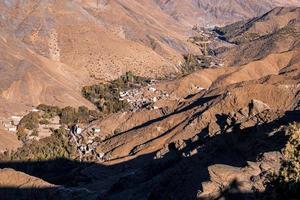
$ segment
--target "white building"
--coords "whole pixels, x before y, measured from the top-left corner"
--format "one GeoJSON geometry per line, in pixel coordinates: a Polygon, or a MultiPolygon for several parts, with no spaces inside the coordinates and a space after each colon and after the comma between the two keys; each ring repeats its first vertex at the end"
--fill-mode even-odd
{"type": "Polygon", "coordinates": [[[100,159],[102,159],[103,158],[105,154],[101,152],[98,154],[100,159]]]}
{"type": "Polygon", "coordinates": [[[155,92],[156,90],[156,88],[152,87],[150,87],[149,90],[151,92],[155,92]]]}
{"type": "Polygon", "coordinates": [[[10,132],[17,132],[17,127],[15,126],[13,127],[9,127],[8,130],[10,132]]]}
{"type": "Polygon", "coordinates": [[[120,92],[119,94],[121,98],[122,98],[128,95],[128,92],[120,92]]]}
{"type": "Polygon", "coordinates": [[[14,125],[18,125],[22,118],[21,116],[12,116],[11,118],[13,122],[14,125]]]}
{"type": "Polygon", "coordinates": [[[82,132],[82,128],[78,127],[76,130],[76,134],[81,134],[82,132]]]}
{"type": "Polygon", "coordinates": [[[100,133],[101,131],[101,129],[99,128],[93,128],[93,132],[96,133],[100,133]]]}

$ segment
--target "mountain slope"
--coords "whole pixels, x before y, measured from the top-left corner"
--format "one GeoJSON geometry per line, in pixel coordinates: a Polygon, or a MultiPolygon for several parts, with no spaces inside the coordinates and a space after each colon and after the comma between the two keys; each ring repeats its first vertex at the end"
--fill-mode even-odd
{"type": "MultiPolygon", "coordinates": [[[[258,191],[262,192],[266,189],[263,183],[266,174],[272,170],[278,170],[280,165],[280,151],[285,144],[284,126],[294,121],[299,122],[300,82],[299,77],[300,71],[300,52],[298,46],[293,46],[285,51],[269,48],[276,52],[263,55],[259,60],[254,56],[244,65],[200,70],[177,80],[158,83],[153,87],[167,92],[170,96],[169,101],[163,100],[155,105],[163,105],[160,109],[148,111],[142,110],[135,113],[126,113],[113,115],[100,122],[97,126],[102,128],[101,136],[107,136],[98,147],[99,151],[105,153],[104,165],[111,165],[107,172],[124,164],[133,175],[120,175],[120,179],[105,193],[109,199],[117,199],[121,197],[132,198],[148,197],[152,199],[163,199],[167,198],[180,199],[213,199],[228,195],[226,191],[232,189],[232,195],[237,197],[229,199],[257,198],[258,191]],[[194,93],[190,92],[192,87],[199,87],[206,88],[194,93]],[[117,134],[110,136],[115,130],[119,130],[117,134]],[[112,126],[111,121],[116,122],[112,126]]],[[[286,17],[297,16],[293,23],[289,23],[297,34],[299,31],[297,9],[278,9],[266,14],[259,22],[276,24],[281,23],[277,17],[273,18],[273,14],[280,10],[281,15],[286,17]]],[[[281,38],[287,38],[291,34],[291,43],[297,43],[300,37],[289,32],[280,32],[280,38],[275,31],[271,36],[275,35],[272,40],[279,46],[285,42],[281,38]]],[[[233,49],[237,51],[238,47],[247,48],[249,52],[256,51],[256,40],[251,40],[244,43],[237,44],[233,49]]],[[[96,173],[98,166],[84,170],[86,174],[94,174],[89,176],[102,182],[101,174],[96,173]]],[[[264,35],[264,31],[257,32],[264,35]]],[[[234,31],[241,30],[237,27],[234,31]]]]}
{"type": "MultiPolygon", "coordinates": [[[[89,107],[93,107],[90,103],[83,98],[80,93],[81,86],[84,82],[84,78],[82,76],[86,76],[89,74],[85,71],[81,71],[81,78],[73,69],[63,64],[55,62],[38,55],[24,46],[24,45],[10,38],[3,37],[0,39],[1,53],[0,57],[1,63],[1,74],[3,77],[0,81],[1,101],[4,101],[3,105],[8,105],[15,104],[15,109],[19,105],[23,105],[23,111],[25,106],[39,104],[43,102],[51,104],[66,105],[71,105],[75,106],[82,105],[86,105],[89,107]]],[[[12,111],[9,106],[3,107],[7,111],[12,111]]]]}
{"type": "Polygon", "coordinates": [[[129,70],[154,76],[158,74],[154,69],[158,70],[161,69],[163,74],[175,69],[170,69],[171,63],[141,44],[120,38],[105,30],[101,23],[75,2],[66,0],[62,1],[41,1],[34,2],[30,1],[14,1],[9,5],[2,5],[4,17],[2,24],[9,33],[26,44],[30,48],[39,54],[52,60],[61,62],[70,66],[75,70],[84,68],[89,71],[90,76],[95,76],[102,79],[111,79],[113,74],[115,77],[129,70]],[[145,66],[143,70],[139,69],[141,65],[145,66]]]}
{"type": "Polygon", "coordinates": [[[232,48],[223,55],[226,57],[227,63],[229,65],[243,64],[251,61],[260,59],[272,53],[279,53],[299,49],[299,26],[300,8],[293,8],[276,8],[272,10],[264,15],[254,18],[245,22],[239,22],[216,30],[221,34],[222,39],[234,44],[239,44],[236,48],[232,48]]]}
{"type": "Polygon", "coordinates": [[[1,43],[1,69],[5,77],[1,79],[1,95],[0,101],[6,104],[20,102],[23,106],[11,108],[4,107],[3,111],[10,110],[24,110],[24,105],[33,106],[42,103],[64,105],[68,102],[72,105],[89,104],[79,96],[80,87],[92,83],[114,79],[128,71],[132,71],[138,75],[155,77],[169,75],[178,71],[178,67],[183,61],[182,54],[191,53],[199,53],[198,47],[186,41],[191,34],[190,25],[201,24],[201,20],[209,20],[214,24],[219,23],[220,16],[228,15],[228,21],[235,21],[245,17],[251,16],[273,6],[298,4],[298,0],[287,3],[280,1],[264,2],[259,5],[255,2],[248,3],[246,7],[240,1],[228,1],[224,4],[219,1],[214,2],[196,1],[135,1],[124,0],[112,1],[103,0],[99,1],[88,0],[38,1],[28,1],[13,0],[0,2],[1,43]],[[176,13],[182,13],[182,17],[176,17],[176,13]],[[238,13],[249,13],[241,17],[238,13]],[[224,9],[220,10],[221,5],[224,9]]]}
{"type": "MultiPolygon", "coordinates": [[[[61,183],[67,185],[75,182],[75,189],[85,188],[102,199],[143,199],[147,200],[166,199],[256,199],[265,192],[265,178],[268,173],[278,172],[282,155],[281,151],[286,144],[285,128],[290,122],[300,122],[300,75],[299,24],[299,8],[277,8],[257,18],[224,27],[218,30],[224,41],[233,44],[224,51],[223,60],[229,63],[233,66],[213,67],[199,70],[174,80],[164,80],[132,90],[147,98],[149,94],[153,100],[150,106],[130,111],[111,114],[102,119],[86,125],[86,132],[82,132],[79,141],[85,145],[85,139],[93,141],[86,143],[94,145],[99,157],[91,162],[93,156],[85,152],[87,163],[61,159],[50,161],[41,161],[21,163],[17,162],[0,163],[4,167],[16,168],[38,177],[42,177],[53,183],[61,183]],[[101,127],[101,131],[91,137],[89,129],[101,127]],[[240,36],[253,36],[253,31],[256,35],[241,41],[240,36]],[[62,169],[67,170],[66,175],[62,169]],[[65,165],[60,163],[70,163],[65,165]]],[[[26,58],[40,57],[35,53],[25,48],[26,58]]],[[[30,150],[30,145],[20,150],[20,155],[30,150]]],[[[70,137],[70,143],[78,150],[76,142],[70,137]]],[[[7,55],[22,57],[17,53],[7,55]]],[[[3,47],[8,42],[3,39],[3,47]]],[[[46,75],[42,75],[44,80],[46,75]]]]}
{"type": "Polygon", "coordinates": [[[225,0],[227,1],[219,0],[186,0],[182,1],[176,0],[155,0],[161,7],[164,10],[169,14],[175,19],[181,23],[190,26],[197,24],[201,26],[207,26],[212,27],[216,25],[221,25],[230,24],[234,22],[246,19],[251,18],[264,13],[270,10],[275,7],[280,6],[300,6],[300,1],[298,0],[285,1],[277,0],[265,0],[261,1],[257,0],[225,0]]]}
{"type": "Polygon", "coordinates": [[[72,190],[59,186],[48,183],[41,179],[34,177],[28,175],[24,173],[10,169],[0,169],[0,193],[2,199],[17,199],[15,198],[22,199],[51,199],[53,198],[61,200],[65,199],[66,200],[71,199],[69,200],[82,199],[96,199],[96,195],[84,189],[76,189],[72,190]]]}
{"type": "Polygon", "coordinates": [[[0,2],[1,18],[0,23],[3,28],[0,33],[1,59],[1,72],[0,89],[1,93],[0,97],[2,113],[7,112],[20,112],[31,106],[35,106],[41,103],[52,104],[62,106],[71,105],[75,106],[84,105],[92,107],[81,95],[80,91],[83,86],[99,80],[103,81],[115,78],[128,71],[133,71],[138,74],[146,76],[162,76],[176,71],[175,65],[156,53],[151,49],[140,43],[118,37],[108,31],[91,15],[75,2],[71,1],[23,1],[13,0],[0,2]],[[12,107],[4,106],[9,104],[16,104],[12,107]]]}

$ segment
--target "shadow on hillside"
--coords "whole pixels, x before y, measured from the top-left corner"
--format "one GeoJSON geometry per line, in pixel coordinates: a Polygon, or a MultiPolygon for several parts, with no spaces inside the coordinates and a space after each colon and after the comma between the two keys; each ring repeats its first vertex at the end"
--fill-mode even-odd
{"type": "Polygon", "coordinates": [[[125,131],[118,134],[116,134],[112,137],[116,137],[119,135],[135,130],[137,130],[155,123],[163,120],[171,116],[182,113],[202,105],[209,102],[210,101],[214,99],[219,96],[210,96],[212,97],[208,97],[200,98],[189,105],[183,107],[178,109],[173,112],[169,113],[166,111],[162,110],[163,116],[153,119],[141,124],[130,129],[125,131]]]}
{"type": "MultiPolygon", "coordinates": [[[[223,164],[238,167],[243,167],[247,165],[247,161],[254,161],[265,152],[277,151],[283,148],[287,140],[283,130],[271,136],[266,133],[295,121],[300,122],[300,111],[294,111],[288,112],[281,118],[268,124],[263,124],[241,130],[240,127],[233,127],[234,132],[221,134],[210,138],[206,137],[208,133],[208,129],[203,130],[198,136],[198,140],[194,141],[188,140],[185,147],[181,150],[177,150],[174,143],[169,144],[169,151],[162,159],[154,159],[155,153],[140,156],[129,161],[109,166],[92,163],[82,163],[75,161],[64,159],[63,158],[49,161],[25,162],[12,162],[0,163],[0,168],[11,168],[42,179],[51,183],[64,186],[64,189],[42,188],[0,188],[0,199],[116,199],[144,199],[151,200],[162,199],[166,200],[181,199],[195,199],[198,193],[203,189],[201,183],[209,180],[209,176],[208,167],[216,164],[223,164]],[[195,147],[199,147],[198,152],[188,157],[181,156],[184,154],[188,155],[195,147]],[[74,191],[74,187],[82,189],[74,191]],[[69,197],[66,193],[70,193],[69,197]]],[[[256,199],[257,195],[263,195],[256,193],[245,193],[238,191],[237,182],[233,182],[228,189],[224,190],[219,199],[256,199]]]]}

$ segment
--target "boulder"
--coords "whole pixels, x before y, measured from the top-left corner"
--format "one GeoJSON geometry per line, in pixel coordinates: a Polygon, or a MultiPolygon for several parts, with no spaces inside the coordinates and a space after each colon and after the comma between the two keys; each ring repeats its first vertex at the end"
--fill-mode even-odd
{"type": "Polygon", "coordinates": [[[253,99],[252,99],[249,105],[249,114],[251,115],[255,115],[262,112],[266,110],[270,110],[271,108],[265,103],[259,100],[253,99]]]}

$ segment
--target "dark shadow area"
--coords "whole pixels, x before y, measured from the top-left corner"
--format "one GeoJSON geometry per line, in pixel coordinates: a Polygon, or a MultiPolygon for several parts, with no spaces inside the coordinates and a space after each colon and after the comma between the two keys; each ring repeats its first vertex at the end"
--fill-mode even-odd
{"type": "MultiPolygon", "coordinates": [[[[174,143],[168,145],[169,152],[159,159],[154,159],[157,152],[140,156],[131,160],[110,166],[92,163],[84,163],[61,158],[49,161],[23,162],[4,162],[0,163],[0,168],[11,168],[42,179],[46,181],[64,187],[58,188],[0,188],[0,199],[27,199],[111,199],[120,199],[173,200],[196,199],[198,192],[203,190],[202,183],[211,180],[208,169],[210,165],[220,164],[229,165],[235,167],[243,167],[247,166],[247,161],[254,161],[265,152],[278,151],[282,149],[286,144],[287,138],[283,130],[271,136],[267,134],[283,125],[287,125],[295,121],[300,122],[300,111],[286,112],[284,116],[270,123],[260,124],[248,128],[232,127],[232,132],[220,134],[212,137],[208,137],[208,127],[202,131],[197,135],[197,139],[185,141],[185,147],[178,149],[174,143]],[[197,152],[193,154],[189,153],[197,147],[197,152]]],[[[256,199],[265,195],[257,193],[243,193],[237,189],[239,183],[233,182],[228,189],[224,189],[219,199],[256,199]]],[[[224,122],[225,117],[219,115],[218,119],[222,125],[224,122]]],[[[190,109],[197,105],[191,105],[185,109],[190,109]]]]}
{"type": "Polygon", "coordinates": [[[85,176],[81,175],[80,171],[85,168],[94,164],[90,163],[83,163],[78,161],[65,159],[63,158],[59,158],[55,160],[28,162],[12,162],[6,163],[0,162],[0,168],[11,168],[42,179],[48,182],[59,185],[70,186],[77,186],[81,182],[87,182],[91,181],[85,176]]]}
{"type": "Polygon", "coordinates": [[[124,132],[120,132],[120,133],[114,135],[113,137],[115,137],[122,134],[135,130],[137,130],[155,123],[163,120],[171,116],[187,111],[199,106],[201,106],[206,103],[207,103],[212,100],[218,97],[219,96],[210,96],[212,97],[208,97],[200,98],[194,102],[177,110],[168,114],[169,113],[167,113],[162,110],[163,113],[166,113],[161,117],[156,118],[148,121],[144,123],[134,127],[124,132]]]}
{"type": "Polygon", "coordinates": [[[46,199],[55,200],[71,200],[90,199],[101,200],[101,198],[99,198],[94,194],[90,192],[88,192],[82,189],[75,191],[71,191],[66,189],[60,188],[47,187],[43,188],[24,188],[20,189],[20,188],[7,187],[5,188],[0,188],[0,195],[1,195],[0,199],[3,200],[42,200],[46,199]]]}
{"type": "MultiPolygon", "coordinates": [[[[296,186],[293,186],[297,189],[293,191],[291,191],[287,188],[279,186],[274,187],[272,186],[267,186],[264,192],[255,192],[257,193],[245,192],[241,191],[240,186],[243,184],[235,180],[230,183],[228,187],[223,189],[223,190],[218,196],[213,199],[216,200],[258,200],[256,199],[263,200],[299,200],[300,198],[300,182],[299,184],[298,182],[296,186]]],[[[280,183],[280,184],[284,184],[288,186],[290,186],[295,183],[288,182],[280,183]]],[[[198,200],[209,200],[206,198],[201,198],[198,200]]]]}

